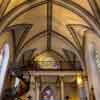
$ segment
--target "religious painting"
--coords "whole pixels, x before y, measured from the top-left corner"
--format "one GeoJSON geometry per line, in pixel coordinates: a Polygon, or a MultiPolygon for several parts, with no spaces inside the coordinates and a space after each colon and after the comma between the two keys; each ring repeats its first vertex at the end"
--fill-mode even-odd
{"type": "Polygon", "coordinates": [[[40,100],[55,100],[54,93],[54,92],[50,86],[48,86],[41,92],[40,96],[40,100]]]}

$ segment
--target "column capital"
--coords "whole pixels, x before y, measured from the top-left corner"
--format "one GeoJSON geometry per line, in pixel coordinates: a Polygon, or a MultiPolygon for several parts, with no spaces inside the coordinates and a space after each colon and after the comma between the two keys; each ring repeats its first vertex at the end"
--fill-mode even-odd
{"type": "Polygon", "coordinates": [[[41,77],[39,76],[35,76],[35,86],[39,87],[41,90],[41,77]]]}
{"type": "Polygon", "coordinates": [[[40,76],[35,76],[35,81],[39,83],[40,81],[40,76]]]}
{"type": "Polygon", "coordinates": [[[88,76],[86,74],[84,77],[83,75],[83,80],[84,82],[88,82],[88,76]]]}
{"type": "Polygon", "coordinates": [[[61,95],[61,100],[64,100],[64,76],[60,76],[59,79],[60,77],[60,83],[61,95]]]}
{"type": "Polygon", "coordinates": [[[64,76],[59,76],[60,82],[61,80],[64,81],[64,76]]]}

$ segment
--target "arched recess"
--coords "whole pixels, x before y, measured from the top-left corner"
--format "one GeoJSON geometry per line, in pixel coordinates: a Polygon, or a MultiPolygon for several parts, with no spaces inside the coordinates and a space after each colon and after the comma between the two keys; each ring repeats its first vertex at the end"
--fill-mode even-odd
{"type": "MultiPolygon", "coordinates": [[[[18,44],[17,42],[21,41],[21,45],[17,47],[14,47],[12,48],[15,49],[16,49],[17,55],[15,55],[16,61],[18,63],[20,59],[18,61],[17,58],[18,60],[17,56],[18,57],[20,58],[23,54],[24,53],[33,49],[37,49],[35,50],[35,54],[39,53],[46,50],[47,49],[46,45],[47,47],[47,32],[46,30],[38,33],[33,34],[35,33],[32,30],[31,33],[32,34],[34,35],[30,37],[31,36],[28,37],[28,35],[30,35],[30,30],[32,26],[30,25],[32,24],[18,24],[13,26],[12,26],[8,28],[8,31],[11,31],[13,35],[12,34],[13,39],[14,42],[12,42],[13,44],[15,46],[18,44]],[[14,34],[15,36],[15,38],[13,36],[14,34]],[[16,31],[19,30],[19,32],[16,31]],[[15,39],[16,41],[16,43],[15,43],[15,39]],[[26,35],[25,37],[23,36],[26,35]],[[26,39],[27,37],[27,40],[24,39],[26,39]]],[[[79,49],[68,37],[64,36],[60,33],[52,30],[51,33],[52,34],[51,37],[51,49],[52,49],[60,54],[61,54],[65,59],[66,57],[63,51],[64,48],[68,50],[69,51],[73,52],[83,64],[81,57],[81,55],[79,53],[79,49]]],[[[33,27],[34,29],[34,26],[33,27]]],[[[10,34],[11,36],[11,33],[10,34]]]]}
{"type": "Polygon", "coordinates": [[[16,62],[19,62],[20,58],[26,51],[31,50],[35,48],[36,48],[35,52],[36,50],[35,54],[37,52],[45,51],[46,50],[47,42],[47,33],[46,32],[42,34],[41,34],[38,36],[34,38],[34,37],[25,43],[20,49],[18,54],[16,58],[16,62]],[[38,48],[39,49],[37,49],[37,48],[38,48]]]}
{"type": "MultiPolygon", "coordinates": [[[[51,33],[52,34],[51,37],[51,48],[56,51],[60,53],[61,55],[65,56],[62,50],[62,49],[66,48],[65,49],[67,48],[67,50],[71,51],[76,54],[79,59],[80,59],[81,63],[83,63],[83,62],[79,53],[79,48],[77,47],[76,46],[73,42],[73,41],[68,38],[69,37],[64,36],[60,33],[52,30],[51,33]]],[[[45,49],[40,51],[43,51],[47,49],[46,47],[47,43],[46,39],[47,39],[47,31],[43,31],[39,33],[35,33],[36,34],[31,37],[31,38],[28,37],[26,41],[23,43],[22,41],[22,45],[18,48],[16,48],[17,53],[17,57],[19,54],[21,58],[22,55],[20,55],[20,52],[24,51],[23,50],[27,51],[32,49],[34,48],[38,48],[33,45],[35,44],[36,46],[35,42],[36,43],[40,45],[42,46],[42,44],[45,45],[45,49]],[[46,38],[45,39],[42,39],[41,43],[40,40],[42,36],[42,38],[46,38]],[[29,47],[32,46],[32,48],[29,47]],[[40,44],[38,43],[40,42],[40,44]]],[[[16,34],[17,29],[16,31],[17,28],[21,31],[23,32],[25,29],[26,31],[24,32],[29,32],[28,33],[24,33],[25,34],[29,34],[30,32],[29,29],[30,31],[30,27],[31,25],[29,24],[19,24],[15,25],[11,27],[8,28],[8,30],[10,30],[14,29],[15,26],[15,34],[16,36],[14,37],[17,37],[13,40],[11,41],[14,41],[14,42],[11,42],[15,44],[15,40],[20,41],[20,39],[18,39],[18,35],[21,34],[23,34],[19,32],[19,33],[17,32],[16,34]],[[26,26],[26,29],[25,28],[26,26]]],[[[23,42],[25,39],[27,38],[25,38],[22,36],[23,42]]],[[[35,34],[33,33],[31,33],[31,34],[35,34]]],[[[12,48],[15,49],[15,47],[12,48]]],[[[86,26],[86,28],[85,31],[87,28],[86,26]]]]}
{"type": "MultiPolygon", "coordinates": [[[[64,56],[63,57],[67,60],[66,61],[69,59],[68,55],[65,54],[64,50],[68,51],[73,53],[70,54],[74,54],[76,55],[76,57],[80,63],[81,65],[81,67],[84,71],[85,67],[83,65],[82,57],[79,52],[79,48],[76,47],[72,41],[62,35],[60,35],[62,34],[55,31],[52,31],[52,35],[51,44],[51,48],[56,51],[60,54],[64,56]]],[[[72,59],[71,61],[73,61],[72,59]]],[[[68,52],[67,53],[69,54],[68,52]]]]}
{"type": "Polygon", "coordinates": [[[97,43],[100,42],[100,39],[93,33],[95,32],[90,31],[86,31],[88,32],[86,40],[85,51],[85,59],[87,71],[89,73],[87,73],[89,81],[90,94],[91,92],[91,88],[93,87],[94,88],[94,92],[96,97],[96,100],[99,100],[100,98],[100,90],[99,86],[100,82],[100,73],[97,67],[96,60],[97,60],[96,57],[96,53],[94,52],[98,51],[98,55],[100,58],[100,45],[97,43]]]}
{"type": "MultiPolygon", "coordinates": [[[[35,55],[39,54],[39,53],[47,50],[47,33],[44,33],[39,36],[32,39],[27,42],[21,47],[19,52],[16,58],[16,62],[19,62],[21,58],[24,53],[30,50],[35,49],[34,54],[35,55]]],[[[57,33],[52,32],[51,45],[51,52],[53,50],[54,51],[61,55],[65,58],[66,58],[64,53],[63,50],[65,47],[66,49],[67,50],[72,52],[80,59],[81,59],[80,55],[78,53],[77,47],[76,49],[73,44],[70,44],[72,43],[68,41],[70,40],[68,40],[62,36],[57,33]]]]}

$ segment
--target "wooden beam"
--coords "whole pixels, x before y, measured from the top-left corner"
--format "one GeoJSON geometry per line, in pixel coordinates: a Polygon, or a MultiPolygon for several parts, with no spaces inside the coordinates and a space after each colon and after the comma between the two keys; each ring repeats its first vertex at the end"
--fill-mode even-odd
{"type": "Polygon", "coordinates": [[[15,62],[16,56],[16,39],[15,32],[12,28],[11,33],[12,31],[12,35],[13,47],[13,51],[14,53],[13,58],[14,62],[15,62]]]}
{"type": "Polygon", "coordinates": [[[47,33],[48,31],[47,38],[47,48],[48,50],[51,49],[51,38],[52,24],[52,0],[48,0],[47,5],[47,33]]]}

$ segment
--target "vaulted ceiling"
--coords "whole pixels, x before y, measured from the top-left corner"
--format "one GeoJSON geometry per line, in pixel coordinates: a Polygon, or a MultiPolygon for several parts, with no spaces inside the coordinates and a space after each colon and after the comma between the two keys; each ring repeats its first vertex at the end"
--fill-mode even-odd
{"type": "Polygon", "coordinates": [[[90,30],[98,34],[99,32],[99,20],[98,22],[99,16],[99,6],[96,6],[100,4],[99,0],[95,1],[96,0],[0,0],[0,4],[5,4],[2,8],[2,12],[0,15],[5,17],[2,17],[2,21],[3,20],[5,20],[5,25],[3,21],[1,23],[3,24],[1,28],[1,30],[2,30],[4,26],[6,30],[10,32],[12,45],[13,51],[12,55],[16,62],[18,62],[22,59],[24,59],[25,53],[30,54],[30,52],[32,52],[30,56],[26,56],[30,58],[31,55],[32,55],[37,56],[36,55],[49,50],[54,52],[59,55],[65,59],[71,59],[69,60],[76,59],[78,60],[82,57],[83,60],[84,49],[86,34],[88,34],[90,30]],[[3,10],[4,6],[6,6],[5,9],[4,8],[3,10]],[[77,57],[74,56],[76,55],[77,57]]]}

